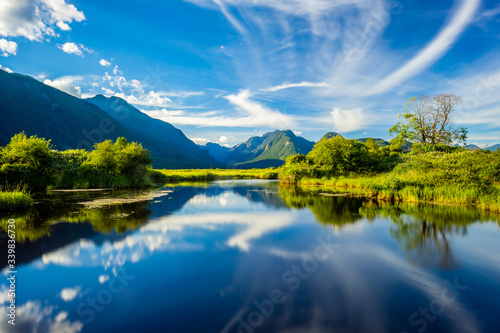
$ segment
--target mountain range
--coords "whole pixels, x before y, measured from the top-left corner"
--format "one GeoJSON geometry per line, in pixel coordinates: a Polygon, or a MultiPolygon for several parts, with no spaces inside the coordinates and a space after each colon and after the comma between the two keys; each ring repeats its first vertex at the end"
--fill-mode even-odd
{"type": "Polygon", "coordinates": [[[34,135],[50,139],[55,149],[92,149],[93,144],[108,139],[114,140],[119,137],[124,137],[128,140],[142,143],[151,153],[154,168],[202,168],[217,167],[221,165],[211,158],[207,152],[202,150],[180,131],[168,123],[149,117],[122,99],[115,97],[108,98],[100,95],[86,101],[44,84],[33,78],[0,70],[0,94],[2,101],[0,105],[0,146],[7,144],[12,136],[23,131],[29,136],[34,135]]]}
{"type": "Polygon", "coordinates": [[[231,148],[224,147],[213,143],[209,143],[200,147],[209,152],[210,156],[216,160],[222,163],[227,167],[246,168],[253,168],[276,167],[281,166],[284,162],[287,156],[295,154],[307,154],[313,147],[315,143],[297,136],[290,130],[276,130],[262,135],[249,138],[246,142],[239,144],[231,148]]]}
{"type": "MultiPolygon", "coordinates": [[[[154,168],[210,168],[215,167],[254,168],[277,167],[283,164],[287,156],[294,154],[307,154],[316,143],[296,135],[291,130],[276,130],[263,135],[251,137],[247,141],[230,148],[211,142],[200,147],[187,138],[181,130],[166,122],[150,117],[119,97],[107,97],[99,95],[86,99],[81,99],[44,84],[32,77],[0,70],[0,146],[7,144],[12,136],[23,131],[29,136],[34,135],[50,139],[55,149],[92,149],[93,144],[109,139],[114,140],[119,137],[124,137],[128,140],[142,143],[144,147],[150,151],[154,168]]],[[[338,132],[328,132],[322,139],[341,136],[338,132]]],[[[381,147],[391,144],[382,139],[373,139],[381,147]]],[[[482,149],[494,151],[500,148],[499,143],[482,149]]],[[[468,149],[480,149],[474,145],[467,145],[468,149]]],[[[367,138],[361,138],[357,141],[366,142],[367,138]]]]}

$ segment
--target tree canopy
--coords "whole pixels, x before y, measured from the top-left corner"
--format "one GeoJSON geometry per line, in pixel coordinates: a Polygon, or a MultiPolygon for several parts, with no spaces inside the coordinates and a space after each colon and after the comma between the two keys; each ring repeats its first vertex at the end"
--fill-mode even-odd
{"type": "Polygon", "coordinates": [[[401,145],[405,141],[416,142],[424,144],[442,144],[449,145],[455,142],[466,144],[467,134],[467,130],[463,127],[455,127],[453,123],[453,116],[456,111],[456,107],[462,102],[462,97],[451,94],[440,94],[433,97],[424,96],[414,97],[407,102],[405,108],[406,113],[398,115],[404,119],[395,125],[388,131],[392,135],[396,135],[395,141],[401,145]]]}

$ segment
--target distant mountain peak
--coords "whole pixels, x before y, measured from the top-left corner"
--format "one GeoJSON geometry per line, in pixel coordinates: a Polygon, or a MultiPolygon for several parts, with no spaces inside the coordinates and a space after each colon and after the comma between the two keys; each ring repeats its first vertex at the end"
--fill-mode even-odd
{"type": "Polygon", "coordinates": [[[242,167],[262,167],[279,166],[283,164],[286,157],[290,155],[301,153],[306,154],[313,148],[314,142],[309,141],[301,137],[297,137],[291,130],[276,130],[268,132],[261,136],[255,136],[250,138],[245,142],[237,145],[230,149],[224,164],[229,166],[242,167]]]}
{"type": "Polygon", "coordinates": [[[329,132],[324,135],[323,136],[320,140],[333,138],[334,137],[344,137],[340,134],[335,132],[329,132]]]}

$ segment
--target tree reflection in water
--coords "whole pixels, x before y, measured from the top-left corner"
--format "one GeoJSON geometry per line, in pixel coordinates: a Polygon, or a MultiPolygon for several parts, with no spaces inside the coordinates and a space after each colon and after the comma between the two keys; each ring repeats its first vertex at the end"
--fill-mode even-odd
{"type": "MultiPolygon", "coordinates": [[[[259,202],[277,209],[309,209],[320,224],[331,226],[340,231],[347,226],[362,222],[375,223],[379,220],[391,220],[390,235],[397,240],[409,261],[417,265],[436,265],[442,268],[454,268],[460,264],[454,260],[452,242],[454,237],[467,235],[469,226],[475,223],[495,222],[500,223],[497,215],[472,208],[443,206],[439,205],[393,204],[377,203],[364,198],[352,196],[339,196],[291,187],[278,186],[275,182],[248,186],[187,186],[177,187],[172,195],[162,203],[160,214],[167,215],[183,207],[190,199],[199,194],[214,196],[222,195],[226,191],[230,191],[253,202],[259,202]]],[[[77,240],[82,234],[99,233],[107,234],[115,232],[119,234],[130,232],[148,222],[152,214],[150,201],[146,201],[100,208],[86,209],[74,202],[90,200],[94,197],[109,197],[111,193],[83,193],[66,196],[61,194],[50,195],[23,214],[2,217],[1,227],[6,231],[7,219],[12,218],[16,220],[16,240],[21,244],[45,239],[37,245],[44,248],[58,246],[77,240]],[[74,227],[64,227],[58,222],[66,222],[74,227]]]]}
{"type": "Polygon", "coordinates": [[[389,219],[392,223],[390,230],[391,236],[397,240],[401,249],[405,251],[406,258],[411,262],[420,266],[436,266],[443,268],[452,269],[459,265],[454,258],[451,244],[454,236],[466,236],[470,225],[477,223],[499,222],[498,215],[472,208],[424,204],[401,204],[378,203],[357,197],[345,196],[330,196],[322,195],[316,192],[290,187],[280,187],[279,195],[289,207],[300,209],[307,208],[314,214],[318,222],[326,225],[330,225],[340,230],[347,225],[357,223],[363,220],[374,223],[376,219],[389,219]]]}

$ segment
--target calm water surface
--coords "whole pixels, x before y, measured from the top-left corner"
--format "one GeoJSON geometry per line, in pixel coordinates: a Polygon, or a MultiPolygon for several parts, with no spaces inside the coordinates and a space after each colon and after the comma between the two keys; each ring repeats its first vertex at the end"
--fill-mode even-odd
{"type": "MultiPolygon", "coordinates": [[[[377,205],[362,199],[307,193],[279,187],[275,181],[224,181],[203,185],[167,187],[161,195],[152,201],[85,210],[78,202],[130,192],[56,193],[44,197],[28,213],[1,216],[2,220],[16,218],[17,236],[16,327],[7,324],[6,313],[8,287],[4,268],[0,288],[0,332],[355,332],[498,332],[500,325],[500,230],[498,218],[476,210],[439,206],[377,205]]],[[[1,241],[2,267],[6,266],[6,238],[3,232],[1,241]]]]}

